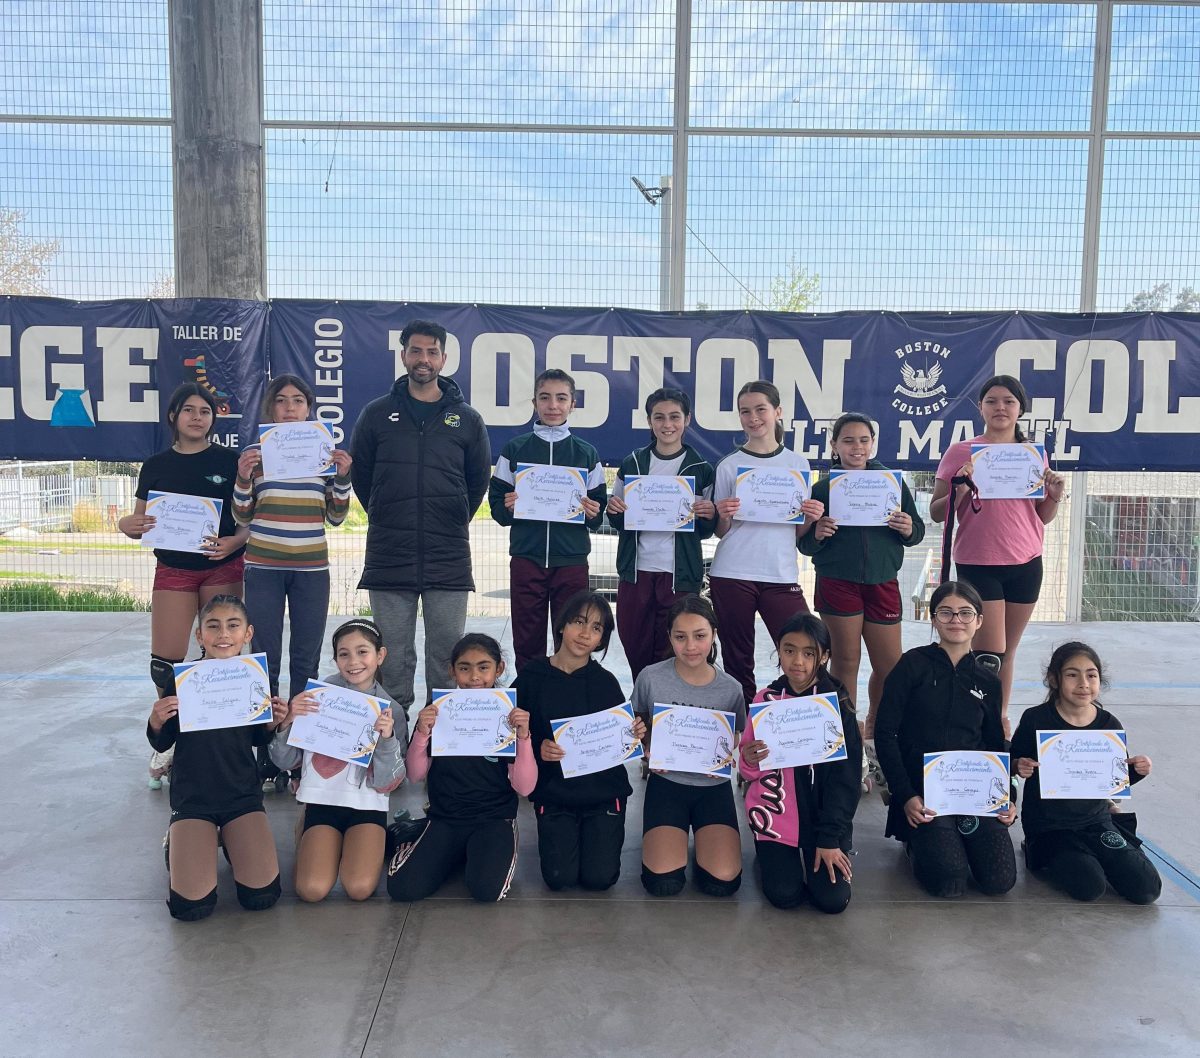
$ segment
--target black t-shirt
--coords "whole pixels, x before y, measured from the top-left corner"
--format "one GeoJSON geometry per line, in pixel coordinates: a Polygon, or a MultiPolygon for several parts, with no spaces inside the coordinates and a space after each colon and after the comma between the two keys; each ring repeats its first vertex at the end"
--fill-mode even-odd
{"type": "Polygon", "coordinates": [[[439,756],[431,760],[427,781],[430,818],[458,822],[516,818],[519,798],[511,785],[508,771],[513,759],[477,757],[439,756]]]}
{"type": "Polygon", "coordinates": [[[262,793],[255,748],[269,743],[274,734],[264,725],[180,733],[176,715],[167,720],[157,735],[147,726],[147,736],[151,745],[161,753],[174,744],[175,753],[170,782],[170,802],[172,811],[204,814],[258,809],[262,807],[262,793]]]}
{"type": "MultiPolygon", "coordinates": [[[[214,443],[203,451],[192,454],[181,454],[171,448],[152,456],[141,468],[135,494],[138,499],[148,500],[150,491],[166,492],[223,500],[219,536],[231,536],[236,530],[232,512],[232,494],[237,471],[238,453],[214,443]]],[[[186,570],[203,570],[215,568],[242,555],[245,548],[241,548],[220,562],[213,562],[203,554],[155,549],[154,555],[163,565],[186,570]]]]}
{"type": "Polygon", "coordinates": [[[428,420],[439,408],[441,401],[441,396],[431,402],[422,401],[413,397],[409,391],[405,389],[406,404],[408,412],[419,427],[423,427],[428,420]]]}

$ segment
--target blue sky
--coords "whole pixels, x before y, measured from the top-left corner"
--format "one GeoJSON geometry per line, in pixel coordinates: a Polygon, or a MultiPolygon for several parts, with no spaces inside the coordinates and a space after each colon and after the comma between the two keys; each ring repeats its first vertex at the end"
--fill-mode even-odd
{"type": "MultiPolygon", "coordinates": [[[[561,4],[415,0],[402,6],[356,0],[265,0],[267,120],[448,121],[647,126],[637,134],[271,129],[266,132],[269,290],[276,295],[657,307],[659,218],[629,183],[670,172],[675,5],[667,0],[561,4]]],[[[743,307],[749,296],[726,270],[759,295],[791,259],[822,276],[820,309],[1077,309],[1087,151],[1081,140],[787,137],[781,129],[1083,132],[1089,121],[1094,10],[1091,4],[918,4],[695,1],[693,21],[691,122],[700,128],[754,128],[756,136],[697,135],[690,137],[688,222],[718,259],[687,238],[687,306],[743,307]]],[[[27,210],[27,233],[62,243],[50,279],[52,292],[68,296],[139,296],[172,265],[170,135],[168,128],[0,123],[0,206],[27,210]]],[[[0,113],[169,117],[165,8],[158,0],[5,3],[6,32],[0,40],[0,113]]],[[[1199,140],[1108,143],[1099,292],[1100,308],[1120,309],[1134,292],[1162,281],[1200,286],[1199,140]]],[[[1200,8],[1184,5],[1115,7],[1109,126],[1118,131],[1200,133],[1200,8]]]]}

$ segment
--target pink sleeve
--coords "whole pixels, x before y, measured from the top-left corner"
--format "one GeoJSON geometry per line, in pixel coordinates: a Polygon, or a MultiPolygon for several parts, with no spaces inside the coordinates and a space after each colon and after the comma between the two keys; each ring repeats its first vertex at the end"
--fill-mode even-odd
{"type": "Polygon", "coordinates": [[[517,757],[515,762],[509,766],[509,777],[511,786],[519,796],[529,796],[533,791],[537,783],[538,771],[532,748],[532,738],[521,739],[517,738],[517,757]]]}
{"type": "Polygon", "coordinates": [[[422,734],[419,730],[415,730],[406,754],[406,772],[410,781],[417,782],[424,780],[427,776],[429,770],[430,758],[428,750],[430,738],[429,734],[422,734]]]}
{"type": "Polygon", "coordinates": [[[939,463],[935,477],[949,483],[959,470],[970,457],[970,446],[973,441],[960,441],[953,444],[949,447],[939,463]]]}

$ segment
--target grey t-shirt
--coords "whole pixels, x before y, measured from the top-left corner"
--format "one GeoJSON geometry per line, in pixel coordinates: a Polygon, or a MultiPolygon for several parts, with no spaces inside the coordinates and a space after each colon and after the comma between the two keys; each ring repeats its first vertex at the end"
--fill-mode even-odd
{"type": "MultiPolygon", "coordinates": [[[[717,667],[712,682],[703,686],[694,686],[681,679],[677,673],[674,659],[668,659],[644,668],[637,678],[631,700],[636,714],[642,717],[649,728],[655,703],[687,706],[736,713],[735,728],[739,734],[744,727],[746,715],[745,703],[741,687],[734,679],[717,667]]],[[[712,777],[694,773],[668,771],[663,773],[663,777],[680,784],[694,786],[713,786],[728,782],[727,778],[712,777]]]]}

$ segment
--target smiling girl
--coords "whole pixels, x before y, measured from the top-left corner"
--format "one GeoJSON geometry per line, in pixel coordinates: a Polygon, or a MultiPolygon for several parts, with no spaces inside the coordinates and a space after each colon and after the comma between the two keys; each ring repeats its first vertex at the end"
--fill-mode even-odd
{"type": "MultiPolygon", "coordinates": [[[[602,595],[582,592],[568,601],[554,629],[556,650],[550,658],[529,661],[514,683],[520,704],[530,713],[530,730],[538,762],[538,781],[531,797],[535,811],[542,876],[549,888],[559,890],[576,886],[590,890],[606,890],[619,879],[627,802],[632,789],[624,764],[588,775],[564,778],[560,762],[565,752],[553,738],[551,720],[594,713],[620,705],[626,700],[617,679],[592,656],[606,653],[614,626],[611,608],[602,595]]],[[[646,732],[642,719],[634,718],[633,735],[640,740],[646,732]]]]}

